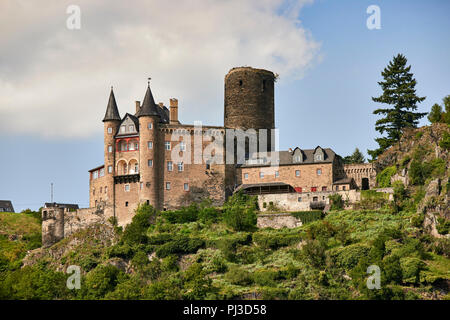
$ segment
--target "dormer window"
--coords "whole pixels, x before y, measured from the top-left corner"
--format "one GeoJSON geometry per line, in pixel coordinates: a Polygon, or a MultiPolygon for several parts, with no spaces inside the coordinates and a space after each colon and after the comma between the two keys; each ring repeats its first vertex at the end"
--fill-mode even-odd
{"type": "Polygon", "coordinates": [[[295,163],[299,163],[303,162],[303,156],[302,151],[298,148],[296,148],[293,154],[293,162],[295,163]]]}
{"type": "Polygon", "coordinates": [[[322,155],[320,154],[316,154],[315,157],[315,161],[322,161],[323,159],[322,160],[322,155]]]}
{"type": "Polygon", "coordinates": [[[120,129],[122,133],[125,133],[126,131],[126,126],[121,126],[121,129],[120,129]]]}
{"type": "Polygon", "coordinates": [[[135,131],[134,126],[135,125],[130,125],[129,128],[129,132],[131,132],[135,131]]]}

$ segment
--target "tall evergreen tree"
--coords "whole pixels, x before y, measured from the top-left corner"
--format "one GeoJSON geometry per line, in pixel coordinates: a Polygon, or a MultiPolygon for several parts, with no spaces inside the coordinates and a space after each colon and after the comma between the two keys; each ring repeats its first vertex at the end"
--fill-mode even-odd
{"type": "Polygon", "coordinates": [[[398,53],[383,71],[382,74],[384,81],[378,82],[384,93],[378,97],[371,97],[374,102],[390,105],[391,107],[376,109],[373,114],[385,116],[377,120],[375,128],[382,134],[386,133],[386,136],[375,139],[379,145],[379,148],[374,150],[368,150],[369,155],[371,155],[372,159],[376,159],[382,152],[391,146],[400,139],[403,129],[407,127],[417,127],[419,120],[427,114],[416,112],[418,103],[422,102],[427,97],[417,97],[415,87],[417,82],[413,77],[413,73],[410,72],[412,66],[406,66],[407,60],[404,55],[398,53]]]}
{"type": "Polygon", "coordinates": [[[343,159],[344,163],[351,164],[357,164],[364,163],[365,161],[364,155],[362,154],[358,148],[355,148],[354,153],[353,151],[352,155],[344,157],[343,159]]]}
{"type": "Polygon", "coordinates": [[[430,112],[427,117],[431,124],[432,123],[441,122],[443,116],[442,107],[438,104],[437,103],[433,105],[430,112]]]}

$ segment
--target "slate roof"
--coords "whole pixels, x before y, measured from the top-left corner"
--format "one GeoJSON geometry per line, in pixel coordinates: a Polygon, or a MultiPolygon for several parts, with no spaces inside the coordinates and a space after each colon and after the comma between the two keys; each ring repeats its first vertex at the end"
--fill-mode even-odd
{"type": "Polygon", "coordinates": [[[11,201],[9,200],[0,200],[0,211],[5,212],[14,212],[14,209],[11,201]]]}
{"type": "Polygon", "coordinates": [[[112,87],[111,90],[108,103],[107,108],[103,122],[107,121],[116,120],[121,120],[116,102],[114,94],[112,87]]]}
{"type": "MultiPolygon", "coordinates": [[[[317,163],[332,163],[337,155],[335,153],[332,149],[328,148],[322,148],[324,155],[324,159],[321,161],[314,161],[314,154],[318,146],[314,149],[300,149],[303,155],[303,162],[294,162],[293,157],[295,150],[289,151],[283,151],[267,152],[267,159],[270,160],[272,153],[278,153],[279,161],[278,165],[289,165],[293,164],[297,165],[317,163]]],[[[242,167],[252,167],[265,166],[270,165],[268,162],[267,164],[261,163],[255,164],[247,163],[242,165],[242,167]]],[[[254,153],[249,160],[258,158],[259,153],[254,153]]]]}
{"type": "Polygon", "coordinates": [[[155,102],[149,85],[148,85],[144,99],[142,105],[140,109],[136,115],[138,118],[144,116],[160,116],[160,112],[158,112],[158,108],[159,110],[160,108],[155,102]]]}

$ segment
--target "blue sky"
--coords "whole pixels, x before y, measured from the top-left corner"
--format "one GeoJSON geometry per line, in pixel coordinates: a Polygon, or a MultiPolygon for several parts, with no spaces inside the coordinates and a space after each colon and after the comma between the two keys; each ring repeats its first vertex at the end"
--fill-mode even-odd
{"type": "MultiPolygon", "coordinates": [[[[273,62],[255,54],[247,55],[243,61],[240,52],[233,53],[233,39],[249,42],[248,47],[235,49],[258,52],[265,37],[254,34],[259,43],[250,42],[256,26],[250,26],[244,37],[231,27],[217,29],[213,35],[201,33],[206,39],[223,38],[222,45],[208,46],[208,57],[217,55],[218,62],[229,56],[237,56],[223,64],[211,60],[207,68],[200,71],[203,61],[193,64],[195,57],[185,62],[186,56],[191,55],[190,43],[182,44],[186,50],[177,49],[177,67],[183,81],[176,82],[169,65],[160,60],[158,67],[148,68],[133,65],[120,55],[121,70],[106,65],[104,70],[89,75],[80,61],[87,58],[82,55],[73,57],[73,63],[79,71],[69,70],[66,62],[59,65],[55,62],[55,72],[62,72],[62,78],[52,78],[53,73],[43,73],[32,82],[28,73],[46,61],[45,56],[31,54],[27,57],[28,69],[24,69],[22,82],[7,82],[17,76],[9,73],[7,65],[13,72],[17,54],[6,56],[7,51],[0,51],[5,58],[0,64],[0,91],[4,96],[9,90],[19,98],[31,94],[32,88],[42,96],[29,99],[26,107],[0,102],[0,118],[8,130],[0,131],[0,199],[11,199],[16,211],[28,208],[36,209],[50,199],[50,182],[55,184],[54,201],[76,203],[83,207],[88,206],[88,170],[103,163],[102,117],[106,107],[110,85],[114,83],[121,115],[132,111],[135,100],[143,100],[147,74],[152,73],[152,86],[155,97],[168,103],[167,98],[174,96],[180,99],[180,119],[184,124],[203,119],[205,124],[223,125],[223,78],[231,65],[247,65],[271,69],[281,74],[276,86],[275,115],[276,126],[280,129],[280,150],[292,147],[311,148],[318,145],[331,148],[344,157],[357,147],[365,152],[376,147],[374,124],[377,118],[371,114],[376,106],[370,98],[381,93],[377,81],[381,80],[381,72],[396,53],[404,53],[418,82],[417,94],[428,97],[418,108],[426,113],[434,103],[441,103],[442,98],[450,93],[450,58],[450,18],[450,1],[365,1],[359,0],[347,1],[317,0],[304,6],[299,10],[300,29],[309,33],[310,39],[294,38],[293,46],[298,45],[298,59],[290,53],[290,42],[277,39],[285,30],[267,40],[287,62],[273,62]],[[381,10],[381,30],[370,30],[366,28],[367,6],[377,4],[381,10]],[[77,77],[77,72],[84,75],[93,91],[86,91],[77,77]],[[68,100],[52,98],[62,93],[73,92],[68,100]],[[183,69],[187,78],[199,77],[198,86],[194,78],[186,86],[186,79],[182,77],[183,69]],[[65,79],[63,88],[55,85],[57,79],[65,79]],[[225,57],[218,54],[225,48],[231,50],[225,57]],[[172,80],[165,80],[166,69],[170,70],[172,80]],[[67,134],[63,127],[71,128],[72,134],[67,134]],[[128,68],[134,70],[121,78],[128,68]],[[45,109],[54,103],[54,109],[45,109]],[[309,50],[300,51],[305,45],[309,50]],[[14,118],[24,121],[15,123],[14,118]],[[41,97],[45,104],[39,105],[41,97]],[[97,78],[100,73],[106,78],[97,78]],[[316,51],[314,44],[319,44],[316,51]]],[[[114,62],[116,41],[103,45],[107,49],[107,58],[114,62]]],[[[84,49],[96,49],[97,44],[89,39],[83,41],[84,49]]],[[[21,48],[12,40],[2,47],[13,49],[21,48]]],[[[100,14],[89,7],[84,16],[100,14]]],[[[111,14],[98,18],[108,25],[111,14]]],[[[17,63],[17,69],[22,72],[23,64],[17,63]]],[[[285,17],[279,24],[292,21],[285,17]]],[[[214,14],[214,5],[207,9],[214,14]]],[[[127,16],[127,11],[120,10],[122,15],[127,16]]],[[[275,11],[274,26],[278,23],[275,11]]],[[[265,7],[261,12],[266,13],[270,10],[265,7]]],[[[217,12],[233,8],[219,8],[217,12]]],[[[176,38],[176,31],[171,30],[171,34],[176,38]]],[[[157,46],[164,46],[160,40],[157,46]]],[[[428,124],[425,118],[421,124],[428,124]]],[[[84,26],[89,27],[89,19],[84,26]]]]}

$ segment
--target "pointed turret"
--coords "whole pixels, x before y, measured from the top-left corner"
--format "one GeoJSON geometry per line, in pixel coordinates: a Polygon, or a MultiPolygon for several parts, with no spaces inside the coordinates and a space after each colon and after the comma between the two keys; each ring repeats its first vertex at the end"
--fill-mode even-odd
{"type": "Polygon", "coordinates": [[[149,85],[148,85],[146,93],[143,101],[142,106],[139,111],[136,115],[137,117],[148,116],[159,116],[158,109],[157,110],[158,107],[155,102],[149,85]]]}
{"type": "Polygon", "coordinates": [[[107,121],[118,120],[120,121],[121,120],[116,102],[112,86],[111,89],[111,90],[108,103],[107,108],[103,122],[107,121]]]}

